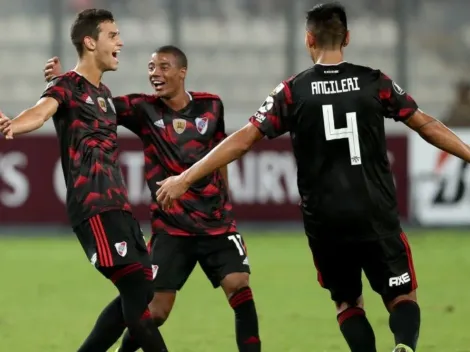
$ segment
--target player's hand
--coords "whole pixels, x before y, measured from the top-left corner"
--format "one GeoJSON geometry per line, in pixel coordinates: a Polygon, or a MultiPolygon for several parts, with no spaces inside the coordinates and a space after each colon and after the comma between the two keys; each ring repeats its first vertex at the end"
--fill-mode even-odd
{"type": "Polygon", "coordinates": [[[164,180],[156,183],[161,187],[156,193],[157,198],[157,202],[161,205],[164,211],[172,207],[173,201],[179,198],[188,190],[189,186],[185,183],[182,175],[177,176],[172,176],[164,180]]]}
{"type": "Polygon", "coordinates": [[[57,57],[53,57],[48,60],[45,65],[44,71],[44,75],[46,82],[50,82],[53,78],[58,76],[62,74],[62,69],[60,59],[57,57]]]}
{"type": "Polygon", "coordinates": [[[13,133],[11,127],[11,120],[7,117],[0,111],[0,133],[4,135],[6,139],[13,139],[13,133]]]}

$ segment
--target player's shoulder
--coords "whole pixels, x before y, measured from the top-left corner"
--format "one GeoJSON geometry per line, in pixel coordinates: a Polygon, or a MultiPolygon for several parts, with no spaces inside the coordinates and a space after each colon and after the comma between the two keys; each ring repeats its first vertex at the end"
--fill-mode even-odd
{"type": "Polygon", "coordinates": [[[131,93],[125,95],[117,96],[113,97],[113,100],[117,100],[119,101],[123,100],[128,101],[133,104],[137,104],[146,103],[152,104],[159,100],[158,96],[142,93],[131,93]]]}
{"type": "Polygon", "coordinates": [[[373,68],[369,66],[356,64],[352,63],[345,63],[345,70],[349,73],[354,74],[358,76],[367,76],[371,78],[372,79],[378,79],[385,75],[379,69],[373,68]]]}
{"type": "Polygon", "coordinates": [[[195,92],[191,91],[189,93],[193,99],[194,100],[205,100],[220,101],[221,103],[221,99],[219,95],[214,94],[207,92],[195,92]]]}
{"type": "Polygon", "coordinates": [[[127,97],[130,99],[131,99],[148,102],[153,102],[159,100],[160,98],[154,95],[142,93],[129,93],[131,94],[126,94],[125,97],[127,97]]]}
{"type": "Polygon", "coordinates": [[[78,77],[77,78],[77,74],[73,71],[69,71],[57,76],[56,76],[47,84],[46,89],[51,88],[49,87],[57,86],[70,85],[76,82],[78,77]]]}

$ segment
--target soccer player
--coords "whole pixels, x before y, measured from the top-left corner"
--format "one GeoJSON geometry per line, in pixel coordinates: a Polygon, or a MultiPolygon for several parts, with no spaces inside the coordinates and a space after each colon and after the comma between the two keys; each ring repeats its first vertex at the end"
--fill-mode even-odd
{"type": "MultiPolygon", "coordinates": [[[[261,350],[256,309],[249,283],[250,269],[244,240],[237,230],[228,193],[227,170],[225,165],[209,174],[190,188],[188,193],[178,201],[170,211],[164,212],[156,201],[157,183],[172,175],[180,174],[203,157],[226,137],[225,133],[223,104],[218,96],[207,93],[187,92],[184,85],[188,64],[187,57],[179,48],[172,46],[162,46],[153,54],[148,65],[149,81],[155,91],[154,95],[134,94],[113,98],[118,117],[118,123],[135,133],[142,141],[144,146],[146,179],[153,196],[151,208],[152,220],[152,237],[149,243],[154,274],[155,296],[149,308],[158,327],[167,320],[176,299],[176,292],[182,288],[198,261],[214,288],[221,286],[235,314],[237,346],[240,352],[257,352],[261,350]]],[[[45,68],[46,80],[60,73],[60,64],[56,57],[48,61],[45,68]]],[[[140,344],[126,333],[119,351],[123,352],[136,351],[140,344]]]]}
{"type": "Polygon", "coordinates": [[[88,9],[78,14],[71,28],[71,39],[78,52],[78,63],[74,70],[58,77],[49,84],[36,105],[24,111],[13,121],[0,115],[0,132],[10,139],[37,129],[52,117],[59,140],[62,164],[67,190],[67,210],[73,229],[92,264],[115,285],[120,296],[110,303],[101,314],[91,333],[80,348],[79,352],[106,352],[127,327],[145,351],[166,351],[159,332],[151,320],[148,305],[153,296],[151,284],[152,274],[150,260],[139,224],[133,217],[127,197],[127,193],[117,156],[116,116],[110,90],[101,83],[102,74],[107,71],[115,71],[118,67],[117,55],[123,45],[112,13],[105,10],[88,9]]]}
{"type": "Polygon", "coordinates": [[[431,144],[468,162],[470,158],[470,148],[439,121],[419,110],[414,100],[401,88],[381,71],[343,61],[343,48],[350,44],[345,9],[338,3],[316,5],[307,15],[305,43],[315,65],[278,85],[245,127],[228,137],[203,159],[178,176],[171,177],[161,183],[156,200],[165,208],[173,209],[178,206],[174,201],[185,194],[188,188],[214,171],[245,154],[254,144],[265,136],[272,139],[289,131],[298,168],[298,185],[305,230],[317,269],[320,285],[329,290],[337,310],[337,318],[342,333],[352,352],[376,352],[374,332],[365,315],[360,272],[364,271],[372,287],[382,298],[389,313],[389,324],[395,338],[395,352],[408,352],[416,349],[420,325],[420,310],[416,296],[417,281],[409,244],[400,226],[394,185],[387,155],[383,116],[404,123],[431,144]]]}

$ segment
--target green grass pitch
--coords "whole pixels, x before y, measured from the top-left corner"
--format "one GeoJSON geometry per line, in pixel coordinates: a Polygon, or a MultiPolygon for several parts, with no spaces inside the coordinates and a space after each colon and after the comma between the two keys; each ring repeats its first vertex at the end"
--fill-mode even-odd
{"type": "MultiPolygon", "coordinates": [[[[0,298],[0,349],[6,351],[75,351],[90,330],[100,309],[117,294],[112,285],[102,278],[87,261],[77,241],[72,238],[26,238],[16,239],[9,237],[0,239],[0,261],[1,275],[0,298]]],[[[312,261],[304,236],[289,233],[265,234],[246,233],[246,237],[252,269],[252,284],[259,314],[263,350],[269,352],[346,352],[347,348],[341,337],[335,318],[335,311],[327,293],[318,286],[312,261]]],[[[428,352],[438,351],[455,352],[470,351],[470,337],[467,324],[470,313],[470,236],[463,232],[442,231],[412,233],[410,237],[419,284],[418,295],[422,310],[422,329],[418,350],[428,352]]],[[[170,350],[178,352],[235,352],[233,314],[220,290],[213,290],[198,267],[184,289],[179,293],[175,308],[162,330],[170,350]]],[[[388,318],[379,298],[365,283],[365,297],[367,313],[376,332],[379,351],[392,351],[393,340],[388,328],[388,318]]]]}

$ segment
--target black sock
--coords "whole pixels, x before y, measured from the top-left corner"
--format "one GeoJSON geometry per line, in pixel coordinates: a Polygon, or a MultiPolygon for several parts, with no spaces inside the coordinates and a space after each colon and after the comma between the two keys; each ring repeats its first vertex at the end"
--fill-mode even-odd
{"type": "Polygon", "coordinates": [[[131,336],[128,330],[127,329],[124,333],[119,351],[120,352],[137,352],[140,347],[140,346],[136,340],[131,336]]]}
{"type": "Polygon", "coordinates": [[[124,333],[119,351],[120,352],[135,352],[139,350],[140,346],[138,342],[131,336],[128,330],[127,329],[124,333]]]}
{"type": "Polygon", "coordinates": [[[233,294],[229,300],[229,302],[235,313],[236,331],[236,336],[238,348],[240,352],[261,352],[261,342],[259,336],[258,319],[255,305],[251,289],[248,287],[244,287],[233,294]]]}
{"type": "Polygon", "coordinates": [[[144,352],[166,352],[167,350],[162,337],[157,327],[152,320],[148,305],[151,301],[154,295],[152,285],[152,270],[149,268],[145,268],[140,264],[136,263],[127,266],[114,273],[111,278],[120,293],[124,320],[129,332],[136,340],[144,352]]]}
{"type": "Polygon", "coordinates": [[[122,312],[121,300],[119,296],[109,304],[102,312],[98,318],[96,323],[91,332],[83,344],[78,350],[80,352],[92,351],[97,352],[105,352],[118,340],[125,328],[124,320],[122,312]]]}
{"type": "Polygon", "coordinates": [[[419,306],[415,301],[408,300],[398,302],[393,308],[389,320],[389,326],[395,337],[396,344],[403,344],[415,350],[416,348],[419,335],[420,325],[420,310],[419,306]]]}
{"type": "Polygon", "coordinates": [[[347,309],[338,315],[337,319],[340,326],[340,329],[348,345],[352,352],[377,352],[374,332],[369,322],[366,317],[364,310],[358,307],[353,307],[347,309]]]}

